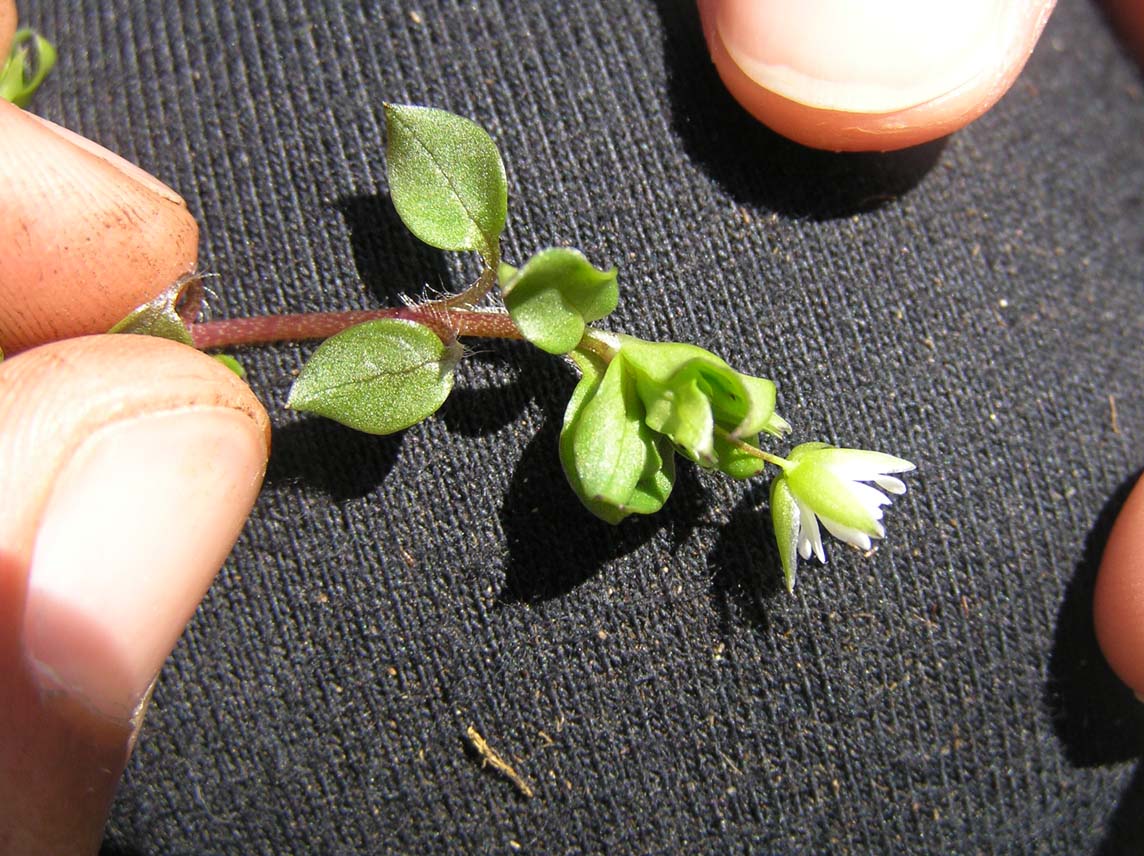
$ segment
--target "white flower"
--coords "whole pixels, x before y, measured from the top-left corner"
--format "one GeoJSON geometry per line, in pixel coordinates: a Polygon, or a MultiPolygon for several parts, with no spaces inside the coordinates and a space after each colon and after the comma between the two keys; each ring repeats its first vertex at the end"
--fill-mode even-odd
{"type": "Polygon", "coordinates": [[[897,495],[905,493],[906,485],[893,475],[916,469],[911,462],[884,453],[834,447],[821,443],[807,443],[796,447],[789,456],[781,474],[771,485],[771,508],[787,589],[794,589],[796,553],[806,560],[813,554],[822,562],[826,562],[819,522],[834,536],[863,550],[870,549],[872,538],[884,538],[883,507],[892,501],[883,491],[897,495]],[[873,482],[877,487],[862,483],[873,482]]]}

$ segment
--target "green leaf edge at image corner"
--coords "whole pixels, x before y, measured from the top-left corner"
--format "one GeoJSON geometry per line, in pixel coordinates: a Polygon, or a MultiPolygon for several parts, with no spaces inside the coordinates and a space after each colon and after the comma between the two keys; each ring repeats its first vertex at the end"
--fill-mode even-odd
{"type": "Polygon", "coordinates": [[[618,304],[619,292],[616,267],[604,271],[593,266],[581,252],[570,248],[552,247],[537,252],[518,270],[502,264],[499,273],[504,303],[514,322],[528,341],[542,350],[557,355],[569,353],[579,344],[587,324],[601,319],[613,312],[618,304]]]}
{"type": "Polygon", "coordinates": [[[489,133],[471,120],[436,108],[385,103],[384,107],[387,125],[386,167],[390,196],[403,223],[418,239],[439,249],[451,251],[477,251],[489,262],[499,257],[499,240],[507,219],[507,177],[501,156],[489,133]]]}
{"type": "Polygon", "coordinates": [[[306,363],[290,391],[286,406],[291,409],[323,416],[360,431],[377,435],[391,434],[417,424],[436,412],[452,390],[453,370],[463,351],[458,342],[446,344],[429,328],[413,321],[398,319],[378,319],[351,327],[325,340],[306,363]]]}
{"type": "Polygon", "coordinates": [[[58,54],[53,44],[34,30],[27,28],[22,28],[16,32],[13,40],[11,52],[0,67],[0,99],[7,100],[21,108],[27,107],[35,93],[57,63],[58,54]],[[27,81],[25,63],[27,56],[26,44],[29,42],[34,42],[36,60],[35,75],[27,81]]]}

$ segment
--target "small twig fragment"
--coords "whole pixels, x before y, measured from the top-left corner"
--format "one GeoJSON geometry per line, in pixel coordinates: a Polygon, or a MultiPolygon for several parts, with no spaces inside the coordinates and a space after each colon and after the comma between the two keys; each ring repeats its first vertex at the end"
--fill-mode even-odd
{"type": "Polygon", "coordinates": [[[1109,394],[1108,399],[1110,414],[1110,423],[1113,433],[1119,435],[1120,433],[1118,421],[1118,415],[1115,395],[1109,394]]]}
{"type": "Polygon", "coordinates": [[[521,795],[527,798],[532,798],[534,793],[531,787],[515,769],[495,752],[474,727],[470,725],[467,729],[466,736],[470,744],[482,759],[482,766],[486,764],[492,767],[500,773],[511,782],[521,795]]]}

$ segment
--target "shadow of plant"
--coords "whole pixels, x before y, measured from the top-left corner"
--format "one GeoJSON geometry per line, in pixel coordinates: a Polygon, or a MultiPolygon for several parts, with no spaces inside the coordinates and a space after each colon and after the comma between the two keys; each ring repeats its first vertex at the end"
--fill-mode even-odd
{"type": "Polygon", "coordinates": [[[356,269],[361,280],[379,299],[389,305],[398,295],[415,299],[425,296],[426,286],[444,292],[455,288],[446,254],[420,241],[412,235],[399,217],[388,193],[342,197],[333,204],[345,220],[356,269]]]}
{"type": "Polygon", "coordinates": [[[437,415],[442,418],[450,431],[469,437],[484,435],[504,428],[520,418],[528,403],[535,397],[538,386],[551,382],[561,383],[559,361],[523,341],[487,340],[475,345],[466,345],[467,354],[458,369],[458,375],[453,390],[437,415]]]}
{"type": "Polygon", "coordinates": [[[298,421],[275,428],[271,454],[265,480],[270,484],[299,480],[317,486],[336,500],[357,499],[372,493],[393,468],[404,434],[378,436],[362,433],[329,420],[317,417],[303,417],[298,421]]]}
{"type": "Polygon", "coordinates": [[[568,485],[557,453],[564,409],[575,381],[568,371],[566,383],[538,385],[546,416],[543,426],[528,443],[516,467],[501,513],[508,548],[502,601],[515,602],[546,600],[565,594],[595,575],[606,562],[628,554],[665,529],[675,545],[681,543],[698,523],[707,503],[691,463],[680,460],[672,495],[661,511],[651,516],[632,515],[616,527],[597,519],[582,505],[568,485]]]}
{"type": "Polygon", "coordinates": [[[801,146],[771,131],[746,112],[728,93],[708,55],[695,3],[656,0],[665,33],[665,54],[668,67],[672,125],[691,158],[740,202],[759,206],[785,214],[819,220],[842,218],[863,211],[875,209],[902,196],[919,183],[937,161],[945,144],[944,139],[901,151],[885,153],[830,153],[801,146]],[[688,69],[688,74],[675,74],[673,69],[688,69]]]}
{"type": "Polygon", "coordinates": [[[727,621],[742,621],[757,629],[766,630],[769,626],[767,602],[785,593],[780,557],[771,526],[766,502],[767,484],[761,480],[747,490],[727,522],[719,528],[716,545],[708,557],[713,587],[731,606],[726,616],[727,621]]]}

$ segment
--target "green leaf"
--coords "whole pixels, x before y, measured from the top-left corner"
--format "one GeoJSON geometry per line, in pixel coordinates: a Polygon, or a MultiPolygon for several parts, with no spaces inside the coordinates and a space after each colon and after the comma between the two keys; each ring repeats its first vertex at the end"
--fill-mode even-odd
{"type": "MultiPolygon", "coordinates": [[[[727,452],[716,452],[717,427],[731,436],[751,443],[760,431],[781,434],[790,428],[774,411],[776,395],[774,382],[740,373],[712,353],[693,345],[673,342],[655,343],[620,334],[620,349],[636,380],[636,388],[647,412],[647,424],[653,429],[669,436],[681,452],[704,467],[721,468],[727,452]]],[[[742,466],[729,464],[734,473],[742,471],[742,466]]]]}
{"type": "Polygon", "coordinates": [[[454,368],[461,355],[461,346],[455,342],[446,346],[432,330],[416,322],[394,319],[381,319],[354,326],[328,339],[319,346],[293,385],[287,403],[289,408],[324,416],[361,431],[373,434],[390,434],[416,424],[436,412],[452,389],[454,368]]]}
{"type": "Polygon", "coordinates": [[[53,45],[33,30],[21,29],[15,34],[10,55],[0,69],[0,98],[7,100],[22,108],[27,106],[36,91],[56,64],[57,53],[53,45]]]}
{"type": "Polygon", "coordinates": [[[642,408],[622,359],[617,356],[606,367],[595,357],[578,353],[573,355],[584,374],[568,405],[560,440],[560,456],[569,483],[588,509],[609,523],[617,523],[632,513],[649,514],[659,510],[671,492],[675,476],[673,451],[666,438],[655,434],[644,424],[642,408]]]}
{"type": "Polygon", "coordinates": [[[507,217],[507,185],[504,167],[494,142],[484,130],[469,120],[441,110],[417,106],[386,104],[385,109],[388,129],[387,152],[387,173],[391,197],[403,222],[421,240],[440,249],[459,251],[476,250],[487,260],[499,257],[499,239],[507,217]]]}
{"type": "Polygon", "coordinates": [[[792,592],[796,580],[797,550],[801,524],[800,512],[797,502],[784,477],[780,476],[773,480],[770,493],[770,504],[773,526],[782,565],[785,585],[788,592],[792,592]]]}
{"type": "Polygon", "coordinates": [[[594,268],[579,251],[565,248],[548,248],[533,255],[524,266],[504,279],[505,269],[501,270],[504,303],[516,325],[530,342],[545,351],[554,354],[565,354],[574,349],[583,336],[586,324],[603,318],[614,310],[618,302],[618,288],[615,268],[605,271],[594,268]]]}
{"type": "Polygon", "coordinates": [[[188,345],[194,344],[187,320],[197,316],[202,297],[201,281],[198,276],[191,275],[180,279],[153,299],[135,309],[126,317],[111,328],[109,332],[147,335],[170,339],[188,345]]]}

